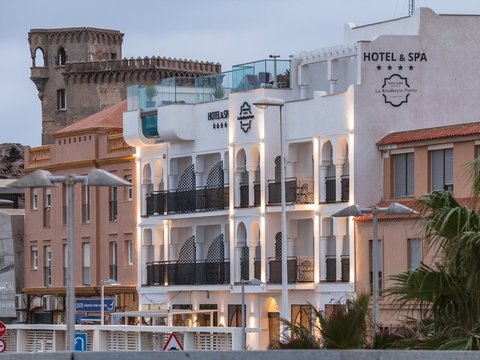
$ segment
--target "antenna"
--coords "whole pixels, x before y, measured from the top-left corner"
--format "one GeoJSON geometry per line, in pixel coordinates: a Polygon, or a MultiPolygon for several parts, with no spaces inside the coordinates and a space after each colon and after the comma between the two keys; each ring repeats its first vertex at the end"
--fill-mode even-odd
{"type": "Polygon", "coordinates": [[[409,0],[409,16],[412,16],[415,10],[415,0],[409,0]]]}

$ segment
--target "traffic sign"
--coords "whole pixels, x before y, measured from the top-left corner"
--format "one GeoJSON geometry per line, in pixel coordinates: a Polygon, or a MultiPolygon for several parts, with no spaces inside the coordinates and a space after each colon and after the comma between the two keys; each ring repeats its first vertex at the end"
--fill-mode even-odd
{"type": "Polygon", "coordinates": [[[3,336],[6,332],[7,328],[5,324],[5,322],[4,324],[1,320],[0,323],[0,337],[3,336]]]}
{"type": "Polygon", "coordinates": [[[87,345],[87,334],[85,333],[75,333],[75,338],[74,343],[75,351],[86,351],[87,345]]]}
{"type": "Polygon", "coordinates": [[[5,352],[6,350],[6,344],[4,340],[2,339],[0,339],[0,353],[5,352]]]}
{"type": "Polygon", "coordinates": [[[183,348],[180,342],[174,333],[172,333],[168,339],[164,347],[163,346],[163,350],[169,351],[170,350],[182,350],[183,352],[183,348]]]}

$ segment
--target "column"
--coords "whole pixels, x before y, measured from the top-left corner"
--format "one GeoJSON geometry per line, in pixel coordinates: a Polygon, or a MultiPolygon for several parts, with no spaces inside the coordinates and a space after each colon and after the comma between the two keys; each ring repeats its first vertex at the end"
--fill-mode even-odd
{"type": "Polygon", "coordinates": [[[234,250],[235,257],[234,262],[235,269],[234,278],[234,282],[239,282],[241,277],[241,263],[242,251],[242,247],[241,247],[237,245],[234,250]]]}
{"type": "Polygon", "coordinates": [[[341,257],[343,250],[343,245],[345,233],[345,224],[346,218],[333,218],[333,230],[335,238],[336,244],[336,279],[337,281],[341,280],[341,257]]]}
{"type": "Polygon", "coordinates": [[[321,165],[320,168],[319,180],[320,182],[320,194],[319,199],[320,197],[320,202],[325,202],[326,200],[326,179],[327,175],[328,165],[321,165]]]}
{"type": "Polygon", "coordinates": [[[320,236],[319,242],[320,252],[319,256],[320,262],[320,281],[325,281],[326,279],[326,258],[328,246],[328,236],[320,236]]]}
{"type": "Polygon", "coordinates": [[[242,177],[242,170],[237,169],[237,170],[235,173],[235,177],[234,192],[235,190],[234,199],[234,207],[239,207],[240,205],[240,201],[241,197],[240,192],[240,188],[242,177]]]}

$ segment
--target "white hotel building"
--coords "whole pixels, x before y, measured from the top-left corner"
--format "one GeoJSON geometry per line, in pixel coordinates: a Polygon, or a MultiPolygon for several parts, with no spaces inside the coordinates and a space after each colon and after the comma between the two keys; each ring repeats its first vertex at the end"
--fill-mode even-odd
{"type": "MultiPolygon", "coordinates": [[[[207,77],[166,79],[156,88],[129,87],[128,111],[124,113],[124,137],[128,144],[135,147],[138,176],[138,275],[141,310],[177,309],[218,310],[213,321],[220,326],[240,326],[241,280],[261,280],[245,285],[246,325],[256,331],[246,336],[250,348],[265,348],[278,337],[279,327],[278,315],[306,324],[311,314],[310,305],[323,309],[343,302],[355,293],[358,274],[370,272],[369,264],[356,261],[356,253],[368,245],[354,241],[354,221],[330,216],[353,202],[366,207],[384,200],[382,158],[391,152],[378,150],[376,142],[391,132],[478,121],[479,38],[480,16],[438,15],[428,9],[418,9],[414,16],[363,26],[345,26],[345,45],[296,54],[287,61],[271,59],[235,66],[232,71],[207,77]],[[283,124],[286,189],[286,249],[282,248],[282,210],[280,192],[280,110],[283,124]],[[257,107],[252,104],[263,98],[283,99],[284,106],[257,107]],[[282,272],[282,255],[286,255],[287,271],[282,272]]],[[[210,320],[198,315],[195,325],[208,325],[210,320]]],[[[175,324],[183,325],[179,317],[175,324]]]]}

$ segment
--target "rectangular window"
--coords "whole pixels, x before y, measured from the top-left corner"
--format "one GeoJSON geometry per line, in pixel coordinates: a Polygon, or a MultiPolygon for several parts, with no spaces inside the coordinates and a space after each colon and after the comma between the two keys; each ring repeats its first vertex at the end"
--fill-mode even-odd
{"type": "Polygon", "coordinates": [[[110,242],[110,247],[109,245],[110,251],[109,257],[110,256],[109,274],[110,279],[118,280],[117,277],[117,243],[115,242],[110,242]]]}
{"type": "Polygon", "coordinates": [[[30,249],[31,257],[30,255],[31,261],[30,266],[32,270],[37,270],[38,268],[38,249],[36,245],[32,245],[34,246],[31,246],[31,251],[30,249]]]}
{"type": "Polygon", "coordinates": [[[52,277],[51,270],[52,260],[51,247],[49,246],[45,246],[44,251],[44,277],[44,286],[46,287],[50,287],[52,283],[52,277]]]}
{"type": "Polygon", "coordinates": [[[82,223],[86,224],[91,222],[90,221],[90,197],[89,186],[87,185],[82,185],[82,223]]]}
{"type": "Polygon", "coordinates": [[[37,210],[38,208],[38,198],[37,189],[31,189],[31,209],[33,210],[37,210]]]}
{"type": "Polygon", "coordinates": [[[82,284],[85,285],[90,285],[91,282],[90,277],[90,243],[83,243],[82,246],[82,256],[83,254],[82,261],[82,284]]]}
{"type": "Polygon", "coordinates": [[[408,270],[414,270],[418,268],[420,264],[421,260],[421,242],[419,238],[413,238],[407,240],[408,254],[408,270]]]}
{"type": "Polygon", "coordinates": [[[52,205],[52,199],[51,190],[49,189],[46,190],[45,199],[45,206],[46,208],[50,208],[52,205]]]}
{"type": "MultiPolygon", "coordinates": [[[[377,240],[377,264],[376,264],[378,275],[378,288],[380,292],[382,289],[382,270],[383,266],[382,265],[382,245],[381,240],[377,240]]],[[[373,258],[373,254],[372,252],[373,248],[372,246],[373,242],[371,239],[369,242],[369,261],[370,283],[370,288],[372,292],[373,290],[373,264],[372,260],[373,258]]]]}
{"type": "MultiPolygon", "coordinates": [[[[206,313],[198,314],[197,317],[197,326],[218,326],[218,313],[217,311],[213,311],[210,313],[206,313]]],[[[215,304],[199,304],[199,310],[217,310],[219,305],[215,304]]]]}
{"type": "Polygon", "coordinates": [[[57,110],[65,110],[66,108],[66,90],[64,89],[60,89],[58,90],[57,91],[57,110]]]}
{"type": "Polygon", "coordinates": [[[127,261],[127,265],[133,265],[133,244],[132,240],[128,240],[127,242],[126,240],[126,247],[127,261]]]}
{"type": "Polygon", "coordinates": [[[68,249],[66,244],[64,244],[63,247],[63,285],[66,286],[67,282],[68,264],[68,249]]]}
{"type": "Polygon", "coordinates": [[[65,184],[62,184],[62,215],[63,225],[66,225],[67,221],[67,188],[65,184]]]}
{"type": "Polygon", "coordinates": [[[404,154],[398,154],[393,156],[394,168],[394,197],[399,197],[414,196],[414,153],[406,153],[404,154]]]}
{"type": "MultiPolygon", "coordinates": [[[[132,186],[130,185],[125,187],[125,195],[126,201],[131,201],[132,199],[132,186]]],[[[132,177],[131,175],[127,175],[123,178],[127,181],[131,183],[132,179],[132,177]]]]}
{"type": "Polygon", "coordinates": [[[439,191],[444,190],[453,191],[453,148],[443,149],[431,151],[431,191],[439,191]]]}
{"type": "Polygon", "coordinates": [[[118,189],[116,186],[112,186],[110,189],[109,211],[109,220],[112,221],[117,221],[118,219],[118,210],[117,205],[118,193],[118,189]]]}

